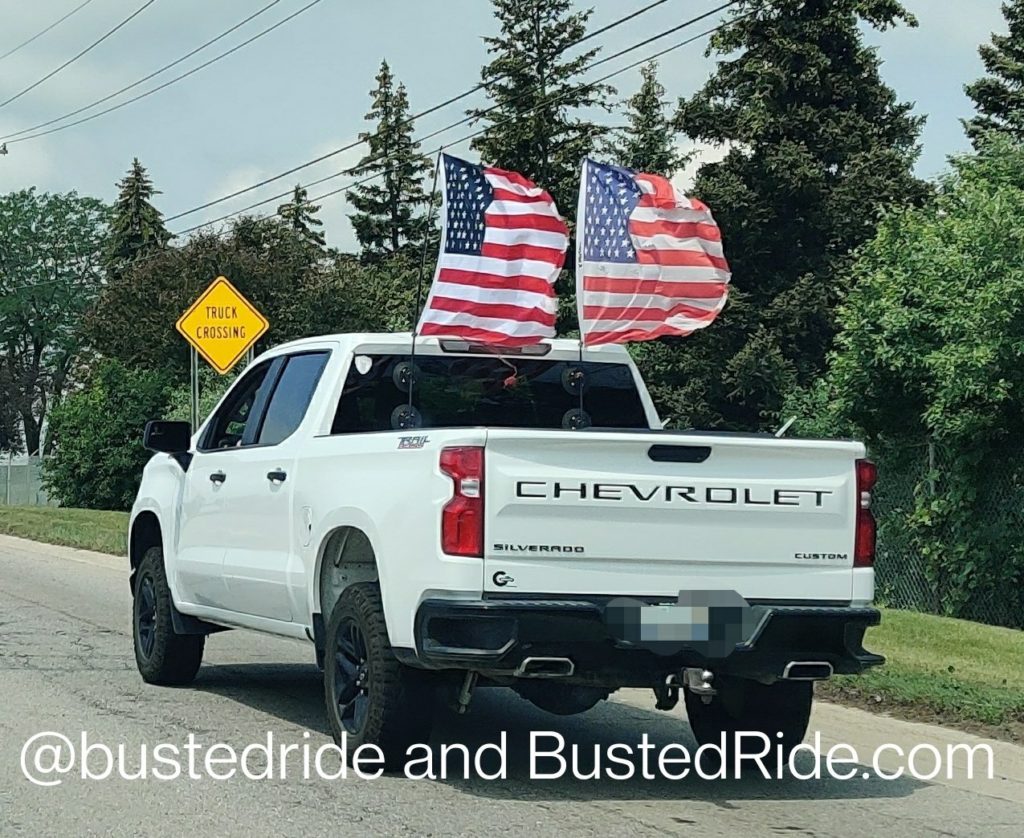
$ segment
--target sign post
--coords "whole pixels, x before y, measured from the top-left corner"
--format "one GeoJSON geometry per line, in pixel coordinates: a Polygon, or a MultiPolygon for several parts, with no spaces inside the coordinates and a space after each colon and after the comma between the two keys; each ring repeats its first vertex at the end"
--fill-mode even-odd
{"type": "Polygon", "coordinates": [[[199,368],[198,359],[201,355],[218,373],[225,375],[244,357],[251,363],[253,345],[269,328],[268,321],[224,276],[216,278],[178,320],[175,327],[192,347],[190,363],[191,419],[194,430],[199,425],[199,368]]]}

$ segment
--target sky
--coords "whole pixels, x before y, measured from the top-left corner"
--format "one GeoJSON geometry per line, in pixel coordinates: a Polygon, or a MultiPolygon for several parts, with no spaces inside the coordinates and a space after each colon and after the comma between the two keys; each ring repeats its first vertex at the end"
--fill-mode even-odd
{"type": "MultiPolygon", "coordinates": [[[[34,186],[43,191],[75,191],[110,201],[133,156],[141,159],[161,193],[154,202],[168,218],[351,143],[367,127],[364,118],[380,61],[386,57],[398,79],[406,84],[414,112],[475,86],[487,57],[482,36],[497,32],[489,0],[323,0],[272,32],[184,80],[124,108],[49,136],[8,144],[9,154],[0,157],[0,193],[34,186]]],[[[999,0],[904,0],[920,27],[867,33],[867,42],[878,47],[884,80],[926,120],[917,174],[931,178],[943,169],[947,156],[968,148],[959,120],[972,112],[962,86],[983,73],[976,48],[995,31],[1006,31],[999,0]]],[[[145,76],[240,22],[271,0],[156,0],[116,33],[66,69],[0,109],[0,138],[76,109],[145,76]]],[[[0,103],[13,96],[68,60],[144,4],[145,0],[93,0],[62,24],[0,62],[0,103]]],[[[607,56],[720,5],[721,0],[671,0],[593,40],[607,56]]],[[[243,196],[167,223],[172,232],[180,231],[351,166],[363,152],[355,148],[243,196]]],[[[46,27],[84,0],[0,0],[0,56],[46,27]]],[[[311,0],[279,0],[272,8],[198,55],[103,106],[152,88],[242,42],[307,5],[311,0]]],[[[700,40],[660,58],[660,79],[672,100],[697,90],[715,68],[700,40]]],[[[321,212],[329,244],[347,250],[355,245],[343,194],[324,199],[321,212]]],[[[612,71],[714,25],[721,14],[602,66],[594,75],[612,71]]],[[[647,4],[649,0],[590,0],[577,5],[594,10],[590,25],[595,29],[647,4]]],[[[486,101],[481,93],[417,122],[419,136],[460,119],[465,108],[486,101]]],[[[613,79],[622,99],[639,86],[639,68],[613,79]]],[[[474,129],[464,125],[425,144],[425,152],[458,140],[474,129]]],[[[715,159],[717,149],[699,149],[698,161],[676,179],[685,186],[700,159],[715,159]]],[[[313,197],[350,182],[343,175],[309,190],[313,197]]],[[[445,150],[472,158],[466,141],[445,150]]],[[[282,200],[274,199],[263,208],[272,212],[282,200]]],[[[621,116],[611,114],[610,124],[621,124],[621,116]]]]}

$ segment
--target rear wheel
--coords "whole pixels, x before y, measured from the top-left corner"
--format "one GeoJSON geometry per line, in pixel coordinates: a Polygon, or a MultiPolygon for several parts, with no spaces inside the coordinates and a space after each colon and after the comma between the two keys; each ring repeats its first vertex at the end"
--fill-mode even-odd
{"type": "Polygon", "coordinates": [[[146,551],[136,572],[133,606],[133,627],[134,647],[138,670],[146,682],[163,685],[185,685],[193,680],[200,666],[205,643],[205,635],[175,635],[171,616],[172,600],[166,578],[161,547],[155,546],[146,551]]]}
{"type": "Polygon", "coordinates": [[[813,683],[805,681],[779,681],[768,685],[748,679],[724,677],[714,683],[717,693],[707,705],[700,696],[689,690],[685,690],[685,703],[688,719],[695,738],[700,746],[709,743],[720,744],[723,732],[726,736],[726,753],[732,752],[733,735],[740,731],[763,733],[774,747],[781,744],[785,758],[802,741],[808,727],[813,697],[813,683]]]}
{"type": "Polygon", "coordinates": [[[375,583],[360,583],[347,587],[337,601],[326,629],[325,692],[328,718],[335,741],[351,754],[363,744],[376,745],[384,753],[386,770],[400,770],[404,767],[407,748],[413,744],[427,743],[433,723],[433,694],[428,675],[403,665],[395,657],[388,637],[379,588],[375,583]]]}

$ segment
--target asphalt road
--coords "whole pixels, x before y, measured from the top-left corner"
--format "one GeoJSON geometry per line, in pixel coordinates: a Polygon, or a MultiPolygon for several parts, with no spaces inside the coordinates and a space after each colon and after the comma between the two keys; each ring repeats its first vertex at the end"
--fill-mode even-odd
{"type": "MultiPolygon", "coordinates": [[[[653,742],[694,744],[682,712],[657,713],[648,695],[634,690],[575,718],[550,717],[506,690],[479,691],[468,716],[443,715],[431,744],[460,741],[474,747],[508,736],[508,780],[488,781],[480,778],[416,781],[399,776],[331,781],[291,775],[286,780],[210,779],[87,780],[69,773],[57,787],[37,787],[23,777],[19,762],[23,743],[41,731],[60,731],[76,742],[84,729],[92,742],[127,745],[127,766],[138,768],[140,744],[186,743],[189,732],[206,745],[222,741],[239,749],[267,738],[317,747],[329,741],[323,714],[321,681],[306,644],[229,631],[211,638],[200,675],[192,687],[176,689],[145,686],[135,671],[129,623],[130,601],[123,559],[0,537],[0,835],[437,835],[770,835],[856,836],[873,835],[1020,835],[1024,817],[1024,749],[994,742],[996,779],[882,780],[876,777],[850,780],[767,780],[754,776],[712,782],[699,779],[529,780],[529,731],[557,731],[581,749],[589,766],[595,746],[639,742],[645,731],[653,742]]],[[[939,728],[911,724],[821,704],[811,723],[827,744],[844,740],[867,754],[881,741],[910,746],[979,740],[939,728]]]]}

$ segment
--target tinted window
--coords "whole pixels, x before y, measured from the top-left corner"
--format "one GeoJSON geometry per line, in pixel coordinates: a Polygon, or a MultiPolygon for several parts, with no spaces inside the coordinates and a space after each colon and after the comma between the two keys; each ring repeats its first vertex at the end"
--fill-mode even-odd
{"type": "Polygon", "coordinates": [[[254,415],[254,406],[263,402],[264,389],[270,385],[268,374],[273,361],[267,361],[244,373],[242,378],[232,390],[228,398],[217,411],[202,441],[201,450],[236,447],[242,444],[244,434],[247,426],[254,415]]]}
{"type": "MultiPolygon", "coordinates": [[[[566,413],[580,408],[580,395],[569,382],[576,371],[583,370],[584,382],[583,408],[592,426],[610,428],[649,428],[648,422],[628,364],[553,361],[533,358],[522,358],[421,356],[416,358],[417,373],[412,402],[421,415],[421,428],[484,426],[515,428],[566,428],[566,413]]],[[[354,362],[348,374],[331,431],[341,433],[391,430],[394,409],[408,403],[408,392],[401,386],[403,365],[409,364],[409,356],[368,356],[371,365],[362,374],[354,362]]]]}
{"type": "Polygon", "coordinates": [[[277,444],[292,434],[298,427],[304,416],[321,375],[327,359],[327,353],[307,353],[289,357],[273,392],[258,438],[260,444],[277,444]]]}

